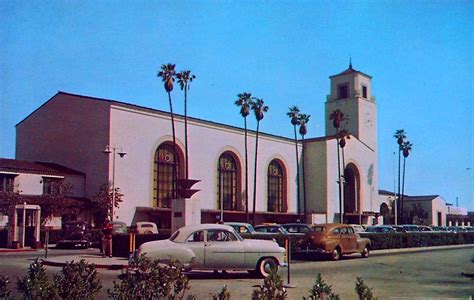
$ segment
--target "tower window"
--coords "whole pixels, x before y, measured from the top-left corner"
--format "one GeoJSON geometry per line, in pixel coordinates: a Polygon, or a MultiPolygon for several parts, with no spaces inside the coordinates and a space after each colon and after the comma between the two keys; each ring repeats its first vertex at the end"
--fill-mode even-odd
{"type": "Polygon", "coordinates": [[[367,86],[362,85],[362,96],[363,98],[367,98],[367,86]]]}
{"type": "Polygon", "coordinates": [[[348,98],[348,84],[340,84],[342,85],[338,85],[338,99],[343,99],[348,98]]]}

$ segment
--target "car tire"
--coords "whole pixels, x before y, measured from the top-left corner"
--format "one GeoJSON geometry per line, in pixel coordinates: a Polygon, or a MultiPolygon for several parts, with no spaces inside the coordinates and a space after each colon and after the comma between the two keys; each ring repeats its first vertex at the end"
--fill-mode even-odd
{"type": "Polygon", "coordinates": [[[271,272],[272,268],[276,273],[278,270],[278,265],[277,261],[273,258],[267,257],[268,258],[263,258],[259,261],[257,265],[256,272],[257,273],[259,277],[265,278],[269,276],[271,272]]]}
{"type": "Polygon", "coordinates": [[[153,234],[153,232],[151,231],[145,231],[144,234],[153,234]]]}
{"type": "Polygon", "coordinates": [[[334,248],[332,252],[331,251],[330,256],[331,260],[336,261],[340,259],[341,257],[341,251],[339,247],[335,247],[337,248],[334,248]]]}
{"type": "Polygon", "coordinates": [[[361,253],[361,254],[363,258],[368,258],[370,253],[370,250],[368,246],[365,246],[362,252],[361,253]]]}

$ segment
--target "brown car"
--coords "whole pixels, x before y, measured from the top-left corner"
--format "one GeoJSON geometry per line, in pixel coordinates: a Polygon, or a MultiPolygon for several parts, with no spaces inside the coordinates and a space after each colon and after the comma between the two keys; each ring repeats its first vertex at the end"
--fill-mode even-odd
{"type": "Polygon", "coordinates": [[[312,230],[307,232],[304,238],[297,243],[296,252],[305,253],[328,254],[332,260],[338,260],[342,255],[356,253],[360,253],[365,258],[369,256],[371,241],[367,238],[361,238],[350,225],[342,224],[322,224],[318,225],[313,225],[312,230]]]}

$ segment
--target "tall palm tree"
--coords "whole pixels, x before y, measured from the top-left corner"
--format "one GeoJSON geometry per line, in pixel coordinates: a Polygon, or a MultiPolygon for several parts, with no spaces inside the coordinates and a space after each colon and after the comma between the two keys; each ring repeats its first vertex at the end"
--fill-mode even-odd
{"type": "Polygon", "coordinates": [[[397,199],[398,199],[396,207],[398,211],[396,220],[400,217],[403,215],[402,208],[400,189],[401,165],[401,153],[403,149],[403,143],[406,137],[406,133],[403,128],[395,131],[394,138],[396,139],[398,146],[399,151],[398,164],[398,195],[397,199]]]}
{"type": "Polygon", "coordinates": [[[268,111],[268,106],[264,105],[264,99],[254,98],[254,100],[251,105],[251,109],[252,109],[255,115],[257,121],[256,138],[255,150],[254,173],[254,178],[253,201],[252,224],[253,226],[255,223],[256,197],[257,172],[257,164],[258,148],[259,126],[260,122],[264,117],[264,113],[268,111]]]}
{"type": "Polygon", "coordinates": [[[344,149],[346,144],[346,140],[351,138],[347,130],[345,129],[341,129],[343,130],[339,131],[339,145],[342,150],[342,168],[344,173],[345,171],[345,154],[344,149]]]}
{"type": "Polygon", "coordinates": [[[301,206],[300,197],[299,172],[299,156],[298,152],[297,131],[297,127],[300,123],[300,111],[298,107],[294,106],[289,108],[289,113],[288,111],[287,116],[289,116],[291,120],[291,124],[293,125],[294,129],[295,152],[296,154],[296,166],[297,172],[296,172],[297,194],[297,210],[298,216],[300,215],[301,211],[300,204],[301,206]]]}
{"type": "Polygon", "coordinates": [[[178,78],[178,82],[180,85],[181,90],[184,90],[184,111],[185,133],[185,162],[186,160],[185,167],[185,178],[188,179],[189,177],[188,161],[189,161],[188,147],[188,143],[187,116],[187,92],[190,88],[190,84],[196,77],[195,75],[191,74],[191,71],[187,70],[186,71],[182,71],[177,74],[176,77],[178,78]]]}
{"type": "Polygon", "coordinates": [[[240,113],[244,119],[244,123],[245,145],[245,202],[246,218],[246,222],[249,223],[249,211],[248,206],[249,208],[248,197],[248,157],[247,134],[247,117],[250,112],[250,108],[253,102],[252,98],[251,93],[244,92],[237,95],[238,99],[234,102],[236,106],[240,107],[240,113]]]}
{"type": "Polygon", "coordinates": [[[405,177],[406,163],[406,159],[409,155],[412,149],[413,145],[413,144],[408,141],[405,141],[402,145],[403,161],[403,169],[402,186],[401,201],[402,205],[401,208],[403,211],[404,193],[405,177]]]}
{"type": "Polygon", "coordinates": [[[299,120],[300,124],[299,133],[301,134],[302,138],[303,147],[302,156],[302,162],[303,182],[303,211],[304,213],[303,218],[303,222],[306,223],[307,207],[306,195],[305,188],[305,162],[304,164],[305,152],[304,140],[306,133],[307,135],[307,123],[309,122],[310,116],[311,115],[301,114],[299,120]]]}
{"type": "Polygon", "coordinates": [[[333,126],[336,130],[336,137],[337,141],[336,145],[337,151],[338,173],[339,195],[339,209],[340,223],[342,224],[344,220],[343,216],[342,189],[342,182],[340,166],[339,137],[339,129],[343,120],[345,119],[344,114],[343,112],[338,109],[337,109],[331,113],[330,118],[333,122],[333,126]]]}
{"type": "Polygon", "coordinates": [[[160,71],[157,76],[162,78],[162,80],[164,83],[164,87],[168,95],[170,109],[170,113],[172,126],[173,150],[173,170],[172,174],[173,178],[173,196],[175,197],[176,190],[175,186],[177,177],[177,172],[176,168],[177,164],[176,157],[177,152],[176,147],[176,139],[174,118],[172,102],[171,93],[174,86],[174,82],[176,74],[175,69],[175,64],[168,63],[170,64],[163,64],[160,71]]]}

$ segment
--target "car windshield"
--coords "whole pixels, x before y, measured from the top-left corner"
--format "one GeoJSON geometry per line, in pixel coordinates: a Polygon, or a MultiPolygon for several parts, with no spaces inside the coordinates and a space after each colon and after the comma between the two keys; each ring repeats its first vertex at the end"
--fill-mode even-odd
{"type": "Polygon", "coordinates": [[[176,237],[179,236],[180,232],[178,229],[177,231],[175,231],[169,239],[171,241],[175,241],[176,237]]]}
{"type": "Polygon", "coordinates": [[[326,227],[322,226],[314,226],[312,230],[312,231],[317,232],[324,232],[326,229],[326,227]]]}

